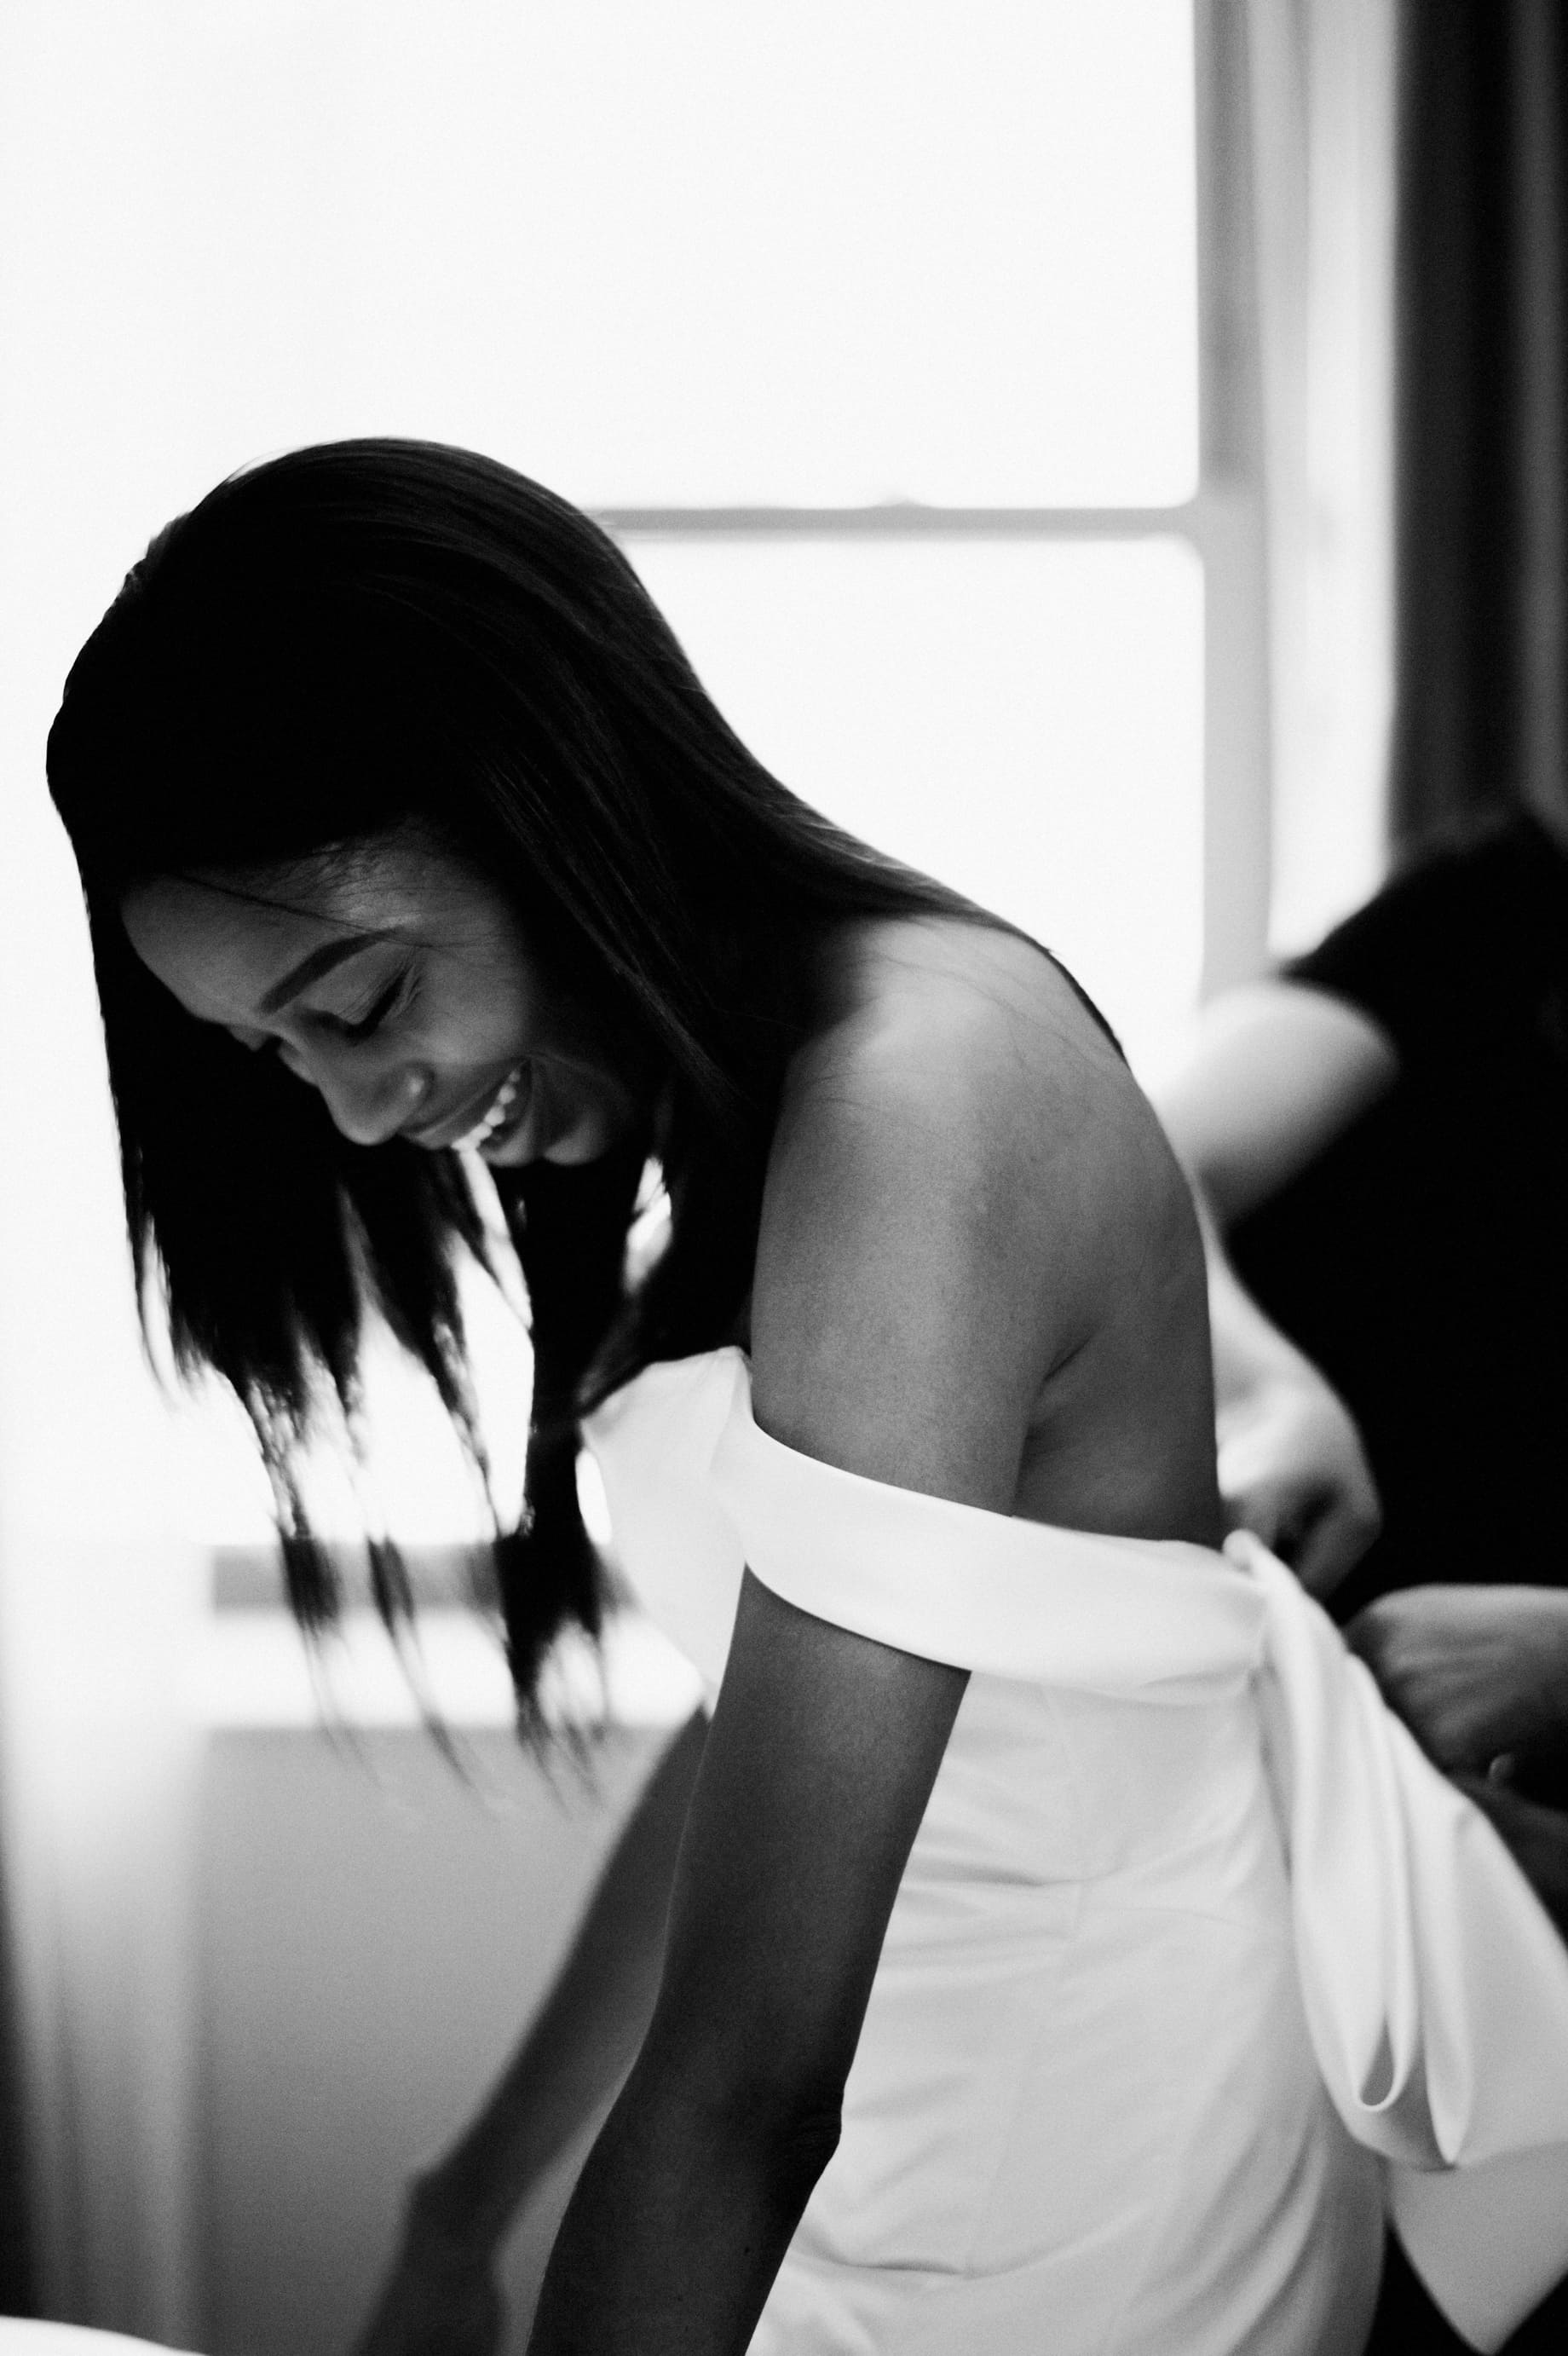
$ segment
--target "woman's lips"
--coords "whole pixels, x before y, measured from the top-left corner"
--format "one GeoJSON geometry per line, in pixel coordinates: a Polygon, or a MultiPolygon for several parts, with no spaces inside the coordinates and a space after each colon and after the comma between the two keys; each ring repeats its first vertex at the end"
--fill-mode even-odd
{"type": "Polygon", "coordinates": [[[478,1151],[504,1128],[516,1106],[522,1087],[523,1069],[520,1066],[508,1074],[479,1119],[452,1142],[454,1151],[478,1151]]]}
{"type": "Polygon", "coordinates": [[[500,1109],[499,1116],[485,1130],[476,1148],[482,1158],[496,1166],[522,1166],[541,1157],[555,1126],[547,1078],[537,1063],[530,1061],[520,1067],[514,1090],[500,1109]]]}
{"type": "Polygon", "coordinates": [[[528,1093],[525,1091],[526,1066],[519,1063],[479,1103],[477,1113],[465,1115],[462,1128],[453,1128],[449,1121],[406,1132],[411,1141],[425,1150],[475,1151],[501,1130],[520,1102],[526,1107],[528,1093]]]}

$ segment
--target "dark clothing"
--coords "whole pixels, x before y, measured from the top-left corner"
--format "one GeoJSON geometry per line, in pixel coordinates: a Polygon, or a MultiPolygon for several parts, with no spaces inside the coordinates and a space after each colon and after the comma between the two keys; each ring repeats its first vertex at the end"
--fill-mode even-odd
{"type": "MultiPolygon", "coordinates": [[[[1340,999],[1374,1021],[1396,1048],[1400,1070],[1392,1090],[1228,1237],[1243,1282],[1334,1384],[1358,1421],[1382,1500],[1385,1531],[1333,1599],[1342,1620],[1388,1589],[1438,1580],[1568,1584],[1568,857],[1536,822],[1519,818],[1399,877],[1284,975],[1340,999]]],[[[1443,2356],[1464,2350],[1393,2246],[1368,2356],[1443,2356]]],[[[1568,2284],[1562,2285],[1509,2344],[1508,2356],[1568,2348],[1568,2284]]]]}
{"type": "Polygon", "coordinates": [[[1383,1501],[1385,1533],[1334,1600],[1342,1618],[1389,1588],[1436,1580],[1568,1584],[1568,858],[1534,821],[1517,819],[1463,851],[1436,855],[1395,881],[1285,974],[1342,1000],[1377,1023],[1397,1050],[1400,1074],[1392,1090],[1228,1238],[1243,1282],[1339,1390],[1360,1426],[1383,1501]]]}
{"type": "MultiPolygon", "coordinates": [[[[1459,2337],[1434,2306],[1392,2235],[1389,2237],[1384,2276],[1373,2325],[1363,2356],[1476,2356],[1470,2342],[1459,2337]]],[[[1568,2286],[1560,2285],[1509,2339],[1499,2356],[1562,2356],[1568,2346],[1568,2286]]]]}

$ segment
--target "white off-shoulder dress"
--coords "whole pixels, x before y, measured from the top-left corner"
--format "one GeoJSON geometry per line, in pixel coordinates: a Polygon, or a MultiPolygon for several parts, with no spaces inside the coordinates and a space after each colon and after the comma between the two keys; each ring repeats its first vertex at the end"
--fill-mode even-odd
{"type": "Polygon", "coordinates": [[[1293,1578],[1251,1540],[1207,1547],[1076,1534],[887,1487],[800,1456],[757,1429],[744,1355],[730,1349],[647,1369],[589,1419],[620,1561],[643,1606],[718,1687],[744,1568],[797,1607],[879,1641],[973,1671],[895,1903],[845,2097],[842,2140],[806,2207],[752,2343],[753,2356],[1356,2356],[1371,2319],[1387,2208],[1434,2292],[1477,2348],[1494,2348],[1568,2264],[1568,1954],[1487,1821],[1432,1770],[1293,1578]]]}

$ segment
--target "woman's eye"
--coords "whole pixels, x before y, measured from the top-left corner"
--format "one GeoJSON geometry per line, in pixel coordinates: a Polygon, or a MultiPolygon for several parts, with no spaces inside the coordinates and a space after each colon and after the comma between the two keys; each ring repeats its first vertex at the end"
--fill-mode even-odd
{"type": "Polygon", "coordinates": [[[367,1039],[375,1033],[402,1004],[411,969],[404,969],[393,977],[363,1016],[352,1021],[328,1017],[339,1035],[356,1041],[367,1039]]]}

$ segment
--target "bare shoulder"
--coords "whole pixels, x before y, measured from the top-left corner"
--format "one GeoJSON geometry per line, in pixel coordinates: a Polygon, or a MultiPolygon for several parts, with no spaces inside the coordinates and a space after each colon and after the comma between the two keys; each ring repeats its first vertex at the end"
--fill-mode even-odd
{"type": "Polygon", "coordinates": [[[797,1057],[787,1081],[768,1178],[752,1303],[753,1365],[759,1416],[778,1437],[875,1477],[1011,1510],[1026,1444],[1054,1377],[1120,1315],[1162,1224],[1190,1217],[1181,1181],[1150,1110],[1119,1055],[1060,969],[1026,940],[975,923],[918,919],[862,926],[836,943],[827,1021],[797,1057]]]}
{"type": "Polygon", "coordinates": [[[829,951],[828,1019],[799,1057],[794,1076],[797,1091],[805,1092],[814,1078],[852,1068],[869,1084],[918,1093],[927,1074],[940,1066],[945,1082],[996,1099],[995,1108],[1028,1109],[1040,1091],[1068,1091],[1086,1102],[1125,1077],[1123,1060],[1062,969],[1030,941],[998,927],[952,918],[914,917],[848,928],[829,951]]]}

